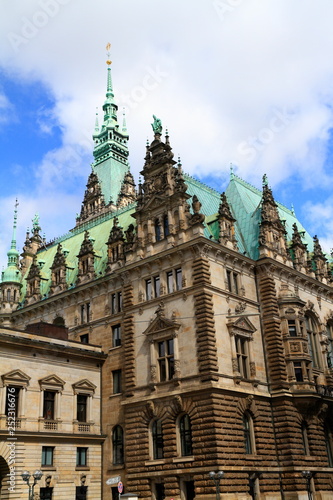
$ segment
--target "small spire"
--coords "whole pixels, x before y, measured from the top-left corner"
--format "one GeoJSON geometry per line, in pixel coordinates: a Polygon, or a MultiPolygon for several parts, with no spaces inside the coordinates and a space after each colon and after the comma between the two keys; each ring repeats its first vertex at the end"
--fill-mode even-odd
{"type": "Polygon", "coordinates": [[[165,144],[169,145],[170,144],[169,137],[168,128],[166,127],[165,143],[165,144]]]}
{"type": "Polygon", "coordinates": [[[230,163],[230,180],[234,179],[234,176],[233,165],[234,164],[230,163]]]}
{"type": "Polygon", "coordinates": [[[110,51],[111,45],[109,42],[106,47],[107,51],[107,55],[108,59],[107,58],[106,64],[108,65],[107,84],[107,91],[106,96],[108,99],[111,98],[113,99],[114,98],[112,82],[111,70],[111,66],[112,62],[110,59],[110,51]]]}
{"type": "Polygon", "coordinates": [[[292,202],[291,207],[291,211],[293,215],[297,215],[295,213],[294,207],[294,205],[292,202]]]}
{"type": "Polygon", "coordinates": [[[178,167],[181,168],[182,164],[181,163],[181,159],[179,154],[178,157],[178,167]]]}

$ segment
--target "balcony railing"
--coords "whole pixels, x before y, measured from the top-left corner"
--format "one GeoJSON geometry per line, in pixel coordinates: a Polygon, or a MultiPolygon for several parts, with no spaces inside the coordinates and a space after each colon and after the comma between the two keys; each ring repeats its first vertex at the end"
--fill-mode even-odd
{"type": "Polygon", "coordinates": [[[45,419],[47,420],[44,420],[44,429],[49,430],[58,430],[58,423],[57,421],[49,420],[45,419]]]}

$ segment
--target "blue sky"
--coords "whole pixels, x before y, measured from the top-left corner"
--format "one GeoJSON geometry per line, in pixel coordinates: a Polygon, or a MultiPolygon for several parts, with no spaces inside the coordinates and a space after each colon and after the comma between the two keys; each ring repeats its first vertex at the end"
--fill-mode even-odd
{"type": "Polygon", "coordinates": [[[184,170],[220,191],[225,190],[231,163],[237,175],[260,188],[262,175],[266,173],[276,198],[290,208],[292,204],[299,218],[312,235],[317,234],[327,252],[333,246],[332,143],[333,112],[333,33],[331,27],[333,4],[330,0],[197,0],[154,0],[101,0],[94,2],[87,0],[18,0],[0,4],[0,166],[0,264],[6,266],[6,252],[9,246],[15,198],[19,200],[17,247],[22,249],[26,229],[37,211],[47,241],[66,232],[75,225],[75,214],[79,212],[92,159],[92,134],[97,106],[100,114],[106,91],[106,43],[111,42],[112,71],[115,96],[121,110],[125,106],[130,137],[130,165],[137,181],[142,166],[147,137],[152,139],[152,114],[156,114],[168,128],[175,156],[180,155],[184,170]]]}

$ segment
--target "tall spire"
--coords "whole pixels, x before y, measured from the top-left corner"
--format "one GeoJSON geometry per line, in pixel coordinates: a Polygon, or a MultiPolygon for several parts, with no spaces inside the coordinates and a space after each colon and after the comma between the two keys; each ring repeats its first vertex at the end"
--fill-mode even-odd
{"type": "Polygon", "coordinates": [[[7,252],[8,260],[7,268],[3,271],[2,276],[2,282],[20,282],[20,273],[18,267],[19,253],[16,248],[16,238],[17,216],[17,212],[18,202],[16,198],[14,211],[13,230],[12,234],[11,247],[9,251],[7,252]]]}
{"type": "Polygon", "coordinates": [[[16,236],[17,218],[17,208],[19,204],[17,198],[16,199],[14,209],[13,228],[11,245],[11,249],[15,249],[16,251],[16,236]]]}
{"type": "Polygon", "coordinates": [[[93,136],[94,144],[94,149],[93,153],[94,157],[93,170],[100,184],[101,192],[105,201],[105,205],[111,209],[115,207],[112,202],[116,202],[120,193],[123,180],[129,168],[128,157],[129,155],[127,143],[129,138],[127,131],[126,122],[124,118],[122,125],[118,123],[118,107],[114,99],[113,87],[112,85],[110,51],[111,45],[108,43],[106,47],[107,53],[107,83],[106,98],[102,107],[103,111],[103,116],[101,124],[96,118],[93,136]]]}

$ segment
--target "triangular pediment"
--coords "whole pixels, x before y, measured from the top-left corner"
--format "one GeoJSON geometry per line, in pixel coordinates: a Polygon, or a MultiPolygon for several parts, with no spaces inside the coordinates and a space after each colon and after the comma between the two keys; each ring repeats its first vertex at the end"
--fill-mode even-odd
{"type": "Polygon", "coordinates": [[[20,370],[13,370],[1,376],[4,385],[24,385],[24,386],[28,385],[31,377],[30,377],[20,370]]]}
{"type": "Polygon", "coordinates": [[[175,322],[175,321],[168,319],[163,316],[157,316],[143,333],[146,335],[150,335],[164,332],[169,331],[175,331],[179,329],[180,328],[180,324],[175,322]]]}
{"type": "Polygon", "coordinates": [[[256,328],[246,316],[239,318],[236,321],[228,323],[228,327],[230,334],[237,335],[251,336],[251,338],[253,334],[256,330],[256,328]]]}
{"type": "Polygon", "coordinates": [[[51,388],[53,387],[59,389],[59,387],[63,387],[65,385],[65,381],[64,381],[59,377],[57,375],[53,374],[54,375],[51,375],[39,380],[39,384],[43,387],[51,388]]]}
{"type": "Polygon", "coordinates": [[[96,389],[96,385],[95,385],[87,379],[84,379],[72,384],[73,389],[75,393],[81,393],[90,394],[94,393],[95,389],[96,389]]]}

